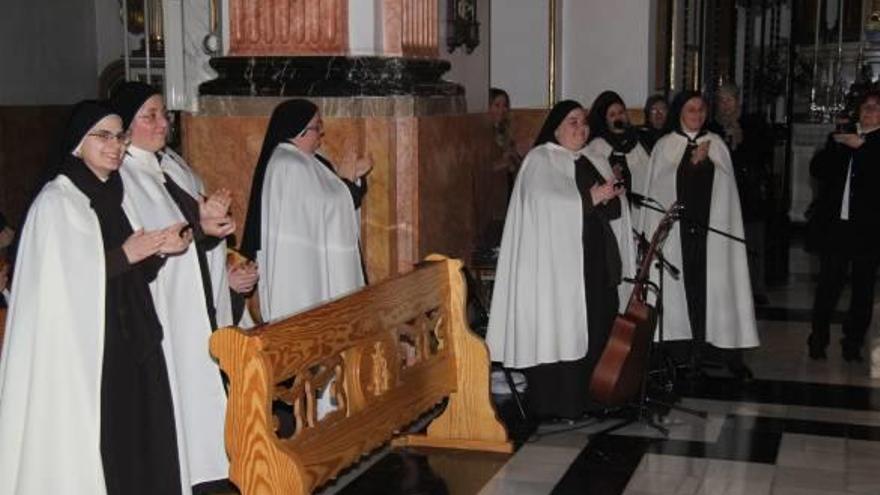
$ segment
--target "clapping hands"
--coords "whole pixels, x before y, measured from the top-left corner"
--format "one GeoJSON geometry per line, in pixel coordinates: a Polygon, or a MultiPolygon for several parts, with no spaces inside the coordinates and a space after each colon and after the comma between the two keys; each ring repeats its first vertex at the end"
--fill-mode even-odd
{"type": "Polygon", "coordinates": [[[709,141],[705,141],[699,144],[693,152],[690,159],[691,164],[695,165],[701,162],[707,158],[709,150],[710,143],[709,141]]]}
{"type": "Polygon", "coordinates": [[[238,264],[228,264],[228,275],[229,287],[234,291],[240,294],[247,294],[251,292],[258,281],[259,277],[257,264],[252,261],[248,261],[238,264]]]}
{"type": "Polygon", "coordinates": [[[372,169],[374,165],[372,159],[368,156],[356,156],[354,152],[349,152],[336,169],[339,176],[352,182],[368,174],[372,169]]]}
{"type": "Polygon", "coordinates": [[[203,232],[207,235],[220,238],[226,237],[235,231],[236,225],[229,212],[232,201],[231,192],[225,188],[221,188],[213,193],[208,197],[201,197],[198,201],[199,205],[200,223],[203,232]]]}
{"type": "Polygon", "coordinates": [[[151,231],[138,230],[131,234],[121,246],[129,263],[135,264],[153,255],[164,255],[180,253],[187,248],[192,239],[191,228],[185,223],[181,222],[162,229],[151,231]]]}
{"type": "Polygon", "coordinates": [[[609,181],[602,184],[595,184],[590,189],[590,193],[593,205],[605,204],[612,199],[625,193],[625,188],[617,185],[618,183],[613,181],[609,181]]]}

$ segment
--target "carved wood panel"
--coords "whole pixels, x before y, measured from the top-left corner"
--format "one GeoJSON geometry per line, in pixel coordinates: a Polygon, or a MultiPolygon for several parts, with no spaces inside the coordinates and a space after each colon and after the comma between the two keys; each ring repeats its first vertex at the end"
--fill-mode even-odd
{"type": "Polygon", "coordinates": [[[229,0],[230,55],[251,55],[272,56],[345,54],[348,50],[348,0],[229,0]]]}

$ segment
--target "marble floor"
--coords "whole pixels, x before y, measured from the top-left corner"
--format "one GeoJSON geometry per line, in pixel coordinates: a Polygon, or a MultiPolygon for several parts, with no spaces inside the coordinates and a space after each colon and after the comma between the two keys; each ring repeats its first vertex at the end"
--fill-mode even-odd
{"type": "Polygon", "coordinates": [[[769,290],[770,304],[758,311],[762,347],[747,353],[746,359],[756,378],[744,384],[721,372],[676,386],[680,406],[702,413],[673,409],[655,418],[667,435],[645,422],[628,423],[614,416],[574,424],[522,425],[510,400],[503,396],[495,397],[518,447],[513,455],[419,449],[386,448],[320,492],[324,495],[412,495],[493,495],[585,494],[606,495],[807,495],[880,494],[880,380],[871,380],[867,363],[844,363],[836,345],[830,346],[827,361],[809,361],[806,348],[813,283],[811,259],[796,249],[792,251],[791,277],[787,285],[769,290]]]}

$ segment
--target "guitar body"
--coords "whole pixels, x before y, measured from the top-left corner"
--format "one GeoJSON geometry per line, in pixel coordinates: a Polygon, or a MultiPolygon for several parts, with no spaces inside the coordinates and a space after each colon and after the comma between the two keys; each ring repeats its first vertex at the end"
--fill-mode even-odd
{"type": "Polygon", "coordinates": [[[590,392],[593,399],[600,403],[612,406],[623,405],[633,400],[639,393],[647,371],[649,351],[657,321],[656,309],[646,302],[647,290],[652,285],[648,280],[649,270],[654,259],[682,208],[676,202],[668,209],[654,233],[650,244],[646,249],[635,278],[629,281],[635,284],[625,313],[616,317],[611,330],[608,341],[594,369],[590,382],[590,392]]]}
{"type": "Polygon", "coordinates": [[[616,317],[607,343],[594,370],[590,384],[590,392],[593,399],[603,404],[613,406],[626,404],[638,395],[646,372],[648,357],[648,350],[652,339],[657,317],[655,309],[636,297],[631,297],[625,313],[616,317]]]}

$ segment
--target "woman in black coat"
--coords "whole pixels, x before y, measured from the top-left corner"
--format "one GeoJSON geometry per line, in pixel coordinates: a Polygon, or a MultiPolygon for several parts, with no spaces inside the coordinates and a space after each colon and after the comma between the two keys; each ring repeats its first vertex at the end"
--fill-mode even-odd
{"type": "Polygon", "coordinates": [[[811,174],[818,184],[818,193],[808,227],[808,246],[820,255],[820,272],[813,305],[812,330],[808,340],[809,355],[813,359],[824,359],[829,341],[830,317],[836,306],[847,277],[851,279],[852,293],[848,315],[843,326],[842,351],[845,361],[862,361],[861,350],[866,332],[871,320],[874,295],[874,284],[879,260],[877,242],[880,238],[880,150],[880,92],[872,91],[862,96],[857,107],[857,124],[854,129],[842,129],[831,136],[825,148],[813,159],[810,169],[811,174]]]}

